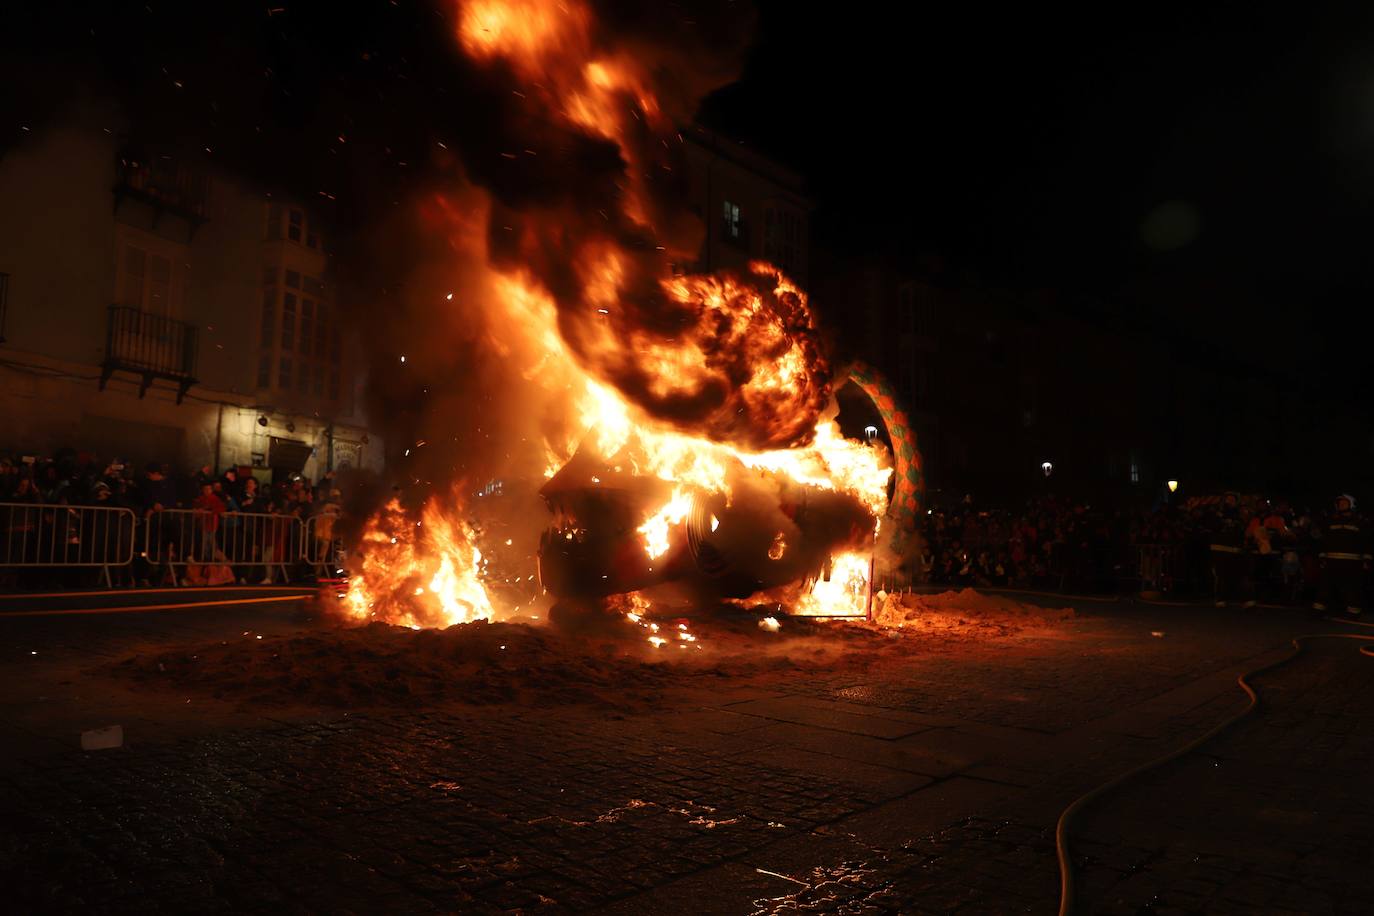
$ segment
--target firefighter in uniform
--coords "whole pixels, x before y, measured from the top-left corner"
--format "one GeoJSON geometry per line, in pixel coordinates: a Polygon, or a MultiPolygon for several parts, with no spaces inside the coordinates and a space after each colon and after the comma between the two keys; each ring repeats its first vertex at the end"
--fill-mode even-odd
{"type": "Polygon", "coordinates": [[[1239,600],[1246,571],[1245,542],[1245,528],[1241,517],[1238,496],[1234,493],[1226,493],[1222,504],[1213,516],[1211,528],[1210,562],[1214,585],[1215,602],[1218,607],[1225,607],[1227,600],[1239,600]]]}
{"type": "Polygon", "coordinates": [[[1371,557],[1367,540],[1358,517],[1354,513],[1354,498],[1344,493],[1335,500],[1335,510],[1323,528],[1320,558],[1321,566],[1321,589],[1319,599],[1312,607],[1317,612],[1344,610],[1353,617],[1361,614],[1364,600],[1364,576],[1371,557]]]}

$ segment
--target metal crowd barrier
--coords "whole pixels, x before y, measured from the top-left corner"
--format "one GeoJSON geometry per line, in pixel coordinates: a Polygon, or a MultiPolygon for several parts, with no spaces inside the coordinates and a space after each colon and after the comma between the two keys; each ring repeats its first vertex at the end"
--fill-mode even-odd
{"type": "Polygon", "coordinates": [[[144,552],[149,563],[172,567],[191,565],[242,567],[263,567],[265,574],[263,584],[269,584],[278,572],[283,582],[289,581],[287,566],[303,555],[302,522],[293,516],[236,512],[216,513],[195,509],[165,509],[149,514],[145,525],[144,552]]]}
{"type": "Polygon", "coordinates": [[[301,558],[315,570],[317,576],[327,578],[333,576],[342,563],[343,555],[342,543],[337,532],[339,516],[317,515],[305,519],[301,549],[301,558]]]}
{"type": "Polygon", "coordinates": [[[134,557],[136,515],[127,508],[94,506],[40,505],[20,503],[0,503],[0,567],[27,568],[56,568],[61,567],[100,568],[106,585],[111,586],[110,568],[128,566],[134,557]]]}

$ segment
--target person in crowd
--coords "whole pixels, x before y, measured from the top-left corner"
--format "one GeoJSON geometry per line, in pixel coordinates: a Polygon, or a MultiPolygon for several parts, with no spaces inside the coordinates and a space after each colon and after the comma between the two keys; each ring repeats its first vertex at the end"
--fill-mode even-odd
{"type": "MultiPolygon", "coordinates": [[[[1245,524],[1241,511],[1237,494],[1228,492],[1215,512],[1211,524],[1211,540],[1210,545],[1214,598],[1217,607],[1225,607],[1228,601],[1234,602],[1241,597],[1246,573],[1245,542],[1244,538],[1245,524]]],[[[1252,600],[1246,603],[1253,606],[1252,600]]]]}
{"type": "Polygon", "coordinates": [[[336,524],[341,512],[340,500],[342,495],[340,490],[334,489],[327,492],[317,504],[313,517],[315,521],[313,526],[314,550],[312,556],[318,571],[334,565],[338,551],[336,541],[336,524]]]}
{"type": "Polygon", "coordinates": [[[243,491],[236,467],[229,467],[223,474],[220,482],[222,498],[227,497],[232,499],[236,503],[241,501],[243,491]]]}
{"type": "Polygon", "coordinates": [[[1371,560],[1368,538],[1362,528],[1361,521],[1355,514],[1355,500],[1348,494],[1342,494],[1335,499],[1334,509],[1321,530],[1321,595],[1313,605],[1313,610],[1318,613],[1345,611],[1350,616],[1362,615],[1364,602],[1365,574],[1371,560]]]}
{"type": "Polygon", "coordinates": [[[248,475],[242,482],[241,493],[239,497],[240,511],[244,513],[263,513],[266,504],[262,501],[259,491],[259,485],[257,479],[248,475]]]}
{"type": "Polygon", "coordinates": [[[222,499],[214,492],[214,484],[207,481],[201,485],[201,492],[191,506],[197,511],[196,542],[197,547],[196,556],[203,561],[213,561],[217,535],[226,506],[222,499]]]}

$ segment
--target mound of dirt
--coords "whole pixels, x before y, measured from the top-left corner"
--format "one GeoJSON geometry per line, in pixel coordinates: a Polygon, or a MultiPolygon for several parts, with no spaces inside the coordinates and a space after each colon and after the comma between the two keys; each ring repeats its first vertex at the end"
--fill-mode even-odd
{"type": "Polygon", "coordinates": [[[1076,612],[1069,608],[1045,608],[1017,601],[1009,597],[980,593],[972,589],[929,595],[896,593],[884,596],[874,616],[874,624],[882,627],[951,633],[965,632],[969,635],[1007,636],[1031,629],[1045,628],[1074,617],[1076,612]]]}
{"type": "Polygon", "coordinates": [[[248,632],[236,640],[140,655],[105,667],[102,671],[145,687],[262,703],[350,707],[453,701],[477,705],[512,702],[540,706],[593,701],[628,707],[654,701],[665,687],[708,683],[717,678],[744,679],[767,672],[818,670],[860,662],[887,648],[888,638],[863,628],[806,621],[785,621],[779,634],[761,630],[755,617],[701,624],[663,620],[659,646],[648,641],[649,629],[627,623],[616,635],[567,634],[543,625],[475,622],[437,630],[417,630],[377,623],[357,627],[330,625],[287,636],[261,636],[248,632]]]}
{"type": "Polygon", "coordinates": [[[585,702],[632,710],[657,703],[666,689],[809,676],[890,663],[1036,627],[1046,627],[1073,614],[1072,610],[1049,610],[969,590],[932,596],[886,595],[873,624],[782,617],[774,630],[766,608],[687,619],[606,617],[598,627],[572,632],[543,624],[475,622],[442,629],[413,629],[379,623],[357,626],[325,623],[283,637],[244,632],[238,639],[144,653],[98,670],[147,689],[201,695],[253,704],[327,706],[351,708],[453,702],[475,705],[513,703],[536,707],[585,702]]]}

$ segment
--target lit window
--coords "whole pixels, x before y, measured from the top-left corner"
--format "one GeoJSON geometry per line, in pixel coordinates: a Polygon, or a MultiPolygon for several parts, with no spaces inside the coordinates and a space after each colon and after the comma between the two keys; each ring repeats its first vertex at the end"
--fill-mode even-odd
{"type": "Polygon", "coordinates": [[[1138,483],[1140,480],[1140,470],[1138,460],[1136,455],[1133,452],[1130,457],[1129,466],[1129,478],[1131,483],[1138,483]]]}
{"type": "Polygon", "coordinates": [[[725,233],[728,238],[737,239],[741,238],[741,214],[739,205],[725,200],[723,210],[725,233]]]}

